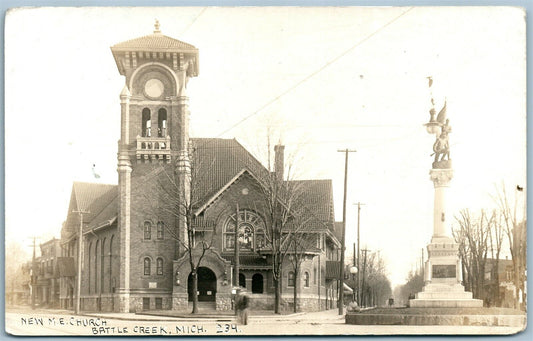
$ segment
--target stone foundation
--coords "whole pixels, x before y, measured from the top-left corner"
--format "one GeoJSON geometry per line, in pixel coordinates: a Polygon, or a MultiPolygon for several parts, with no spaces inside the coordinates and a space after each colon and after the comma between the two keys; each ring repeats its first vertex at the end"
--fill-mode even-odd
{"type": "MultiPolygon", "coordinates": [[[[326,300],[322,299],[319,302],[318,298],[308,297],[299,297],[298,300],[298,311],[318,311],[323,309],[326,304],[326,300]]],[[[274,295],[269,296],[259,295],[257,296],[251,295],[250,300],[250,308],[254,310],[274,310],[274,295]]],[[[281,311],[293,311],[294,304],[292,295],[291,297],[285,296],[281,298],[280,307],[281,311]]]]}
{"type": "Polygon", "coordinates": [[[173,294],[172,299],[172,305],[171,309],[179,311],[188,309],[188,295],[186,294],[173,294]]]}
{"type": "Polygon", "coordinates": [[[216,310],[219,311],[228,311],[233,310],[233,304],[231,294],[217,294],[216,299],[216,310]]]}

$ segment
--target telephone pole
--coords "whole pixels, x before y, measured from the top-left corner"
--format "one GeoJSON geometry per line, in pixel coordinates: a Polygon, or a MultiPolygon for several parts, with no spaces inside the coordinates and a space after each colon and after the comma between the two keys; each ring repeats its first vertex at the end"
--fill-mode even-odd
{"type": "MultiPolygon", "coordinates": [[[[372,251],[368,249],[364,249],[360,251],[364,253],[363,269],[362,284],[362,290],[364,290],[365,280],[366,261],[367,259],[367,252],[372,251]]],[[[365,305],[364,306],[366,307],[366,298],[365,301],[365,305]]],[[[360,296],[363,297],[363,295],[360,296]]]]}
{"type": "Polygon", "coordinates": [[[81,210],[77,210],[72,213],[79,213],[80,224],[78,234],[78,251],[77,274],[77,286],[76,290],[77,294],[76,293],[77,298],[75,304],[75,314],[79,314],[81,305],[81,290],[82,258],[82,249],[83,227],[83,214],[87,214],[90,212],[81,210]]]}
{"type": "Polygon", "coordinates": [[[344,186],[343,211],[343,222],[341,242],[340,267],[340,274],[339,297],[338,303],[339,307],[339,315],[344,315],[344,301],[344,264],[345,242],[346,220],[346,210],[347,188],[348,160],[348,153],[352,152],[356,152],[356,150],[350,150],[346,148],[345,150],[338,150],[338,152],[345,153],[345,163],[344,186]]]}
{"type": "MultiPolygon", "coordinates": [[[[358,270],[357,275],[357,302],[360,306],[361,302],[361,298],[360,291],[361,293],[360,276],[360,217],[361,205],[366,205],[360,202],[357,202],[356,205],[358,206],[357,221],[357,266],[358,270]]],[[[354,265],[355,267],[355,262],[354,265]]]]}

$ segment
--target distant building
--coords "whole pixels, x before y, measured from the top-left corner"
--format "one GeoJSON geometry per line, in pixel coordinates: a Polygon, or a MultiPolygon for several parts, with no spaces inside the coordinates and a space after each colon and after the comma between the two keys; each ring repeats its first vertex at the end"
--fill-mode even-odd
{"type": "Polygon", "coordinates": [[[54,238],[44,243],[40,244],[41,256],[35,259],[35,274],[34,285],[36,304],[43,306],[56,308],[59,307],[59,275],[56,270],[58,259],[61,255],[60,240],[55,238],[54,238]]]}
{"type": "MultiPolygon", "coordinates": [[[[258,179],[270,172],[235,140],[215,138],[190,138],[188,101],[186,85],[190,78],[199,75],[198,51],[194,46],[163,35],[157,26],[153,34],[117,44],[111,49],[120,74],[125,76],[126,83],[121,93],[121,133],[118,151],[118,186],[74,182],[66,221],[61,231],[62,258],[59,269],[61,281],[61,307],[71,308],[75,297],[79,231],[82,224],[81,310],[124,312],[155,309],[185,309],[192,297],[190,269],[187,256],[169,230],[184,238],[185,230],[183,220],[159,208],[160,196],[152,190],[163,175],[153,170],[159,166],[176,183],[185,187],[192,151],[199,164],[209,167],[204,180],[195,188],[198,199],[193,220],[195,229],[193,237],[213,236],[214,248],[206,253],[198,272],[198,300],[216,310],[232,310],[232,274],[234,263],[234,233],[237,214],[242,235],[238,284],[249,291],[251,308],[272,309],[274,302],[274,291],[272,269],[272,253],[265,239],[265,225],[267,218],[261,208],[266,205],[258,179]]],[[[305,233],[311,237],[312,245],[307,248],[297,284],[289,260],[283,264],[282,291],[282,308],[291,309],[294,285],[299,285],[299,300],[302,310],[319,310],[336,307],[338,280],[330,262],[338,260],[340,244],[334,226],[332,180],[299,181],[309,216],[305,233]]],[[[283,146],[276,146],[276,174],[283,176],[283,146]]]]}
{"type": "Polygon", "coordinates": [[[513,261],[508,259],[499,259],[497,268],[496,266],[496,259],[488,259],[485,266],[484,287],[484,295],[483,299],[486,305],[503,307],[514,308],[517,300],[516,287],[513,280],[514,278],[513,261]]]}

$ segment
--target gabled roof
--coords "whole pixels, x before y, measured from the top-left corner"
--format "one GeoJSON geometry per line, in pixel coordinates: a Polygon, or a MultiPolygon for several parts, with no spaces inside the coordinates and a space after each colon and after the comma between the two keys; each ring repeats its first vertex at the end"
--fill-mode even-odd
{"type": "Polygon", "coordinates": [[[227,183],[223,186],[209,198],[199,207],[196,209],[195,214],[196,216],[206,209],[208,207],[224,192],[234,183],[246,173],[247,174],[253,177],[254,176],[250,172],[245,169],[244,169],[239,172],[227,183]]]}
{"type": "Polygon", "coordinates": [[[64,228],[64,233],[69,234],[75,231],[79,226],[79,215],[76,211],[84,211],[83,218],[84,225],[95,226],[103,221],[108,220],[117,215],[118,209],[118,189],[116,185],[100,184],[80,182],[74,182],[72,189],[70,202],[67,214],[67,219],[64,228]]]}
{"type": "Polygon", "coordinates": [[[206,202],[225,186],[240,172],[246,169],[252,173],[261,176],[268,173],[265,167],[239,143],[234,139],[206,138],[193,138],[191,140],[194,153],[194,157],[202,180],[199,184],[197,196],[198,202],[202,203],[206,202]]]}
{"type": "MultiPolygon", "coordinates": [[[[269,176],[268,170],[250,153],[239,143],[234,139],[204,138],[191,139],[202,178],[198,192],[199,203],[197,213],[203,210],[244,174],[248,174],[257,180],[269,176]],[[210,171],[202,171],[203,166],[210,171]]],[[[333,203],[332,180],[303,180],[291,181],[300,192],[301,201],[308,213],[313,218],[308,222],[309,230],[316,230],[333,229],[334,216],[333,203]]]]}

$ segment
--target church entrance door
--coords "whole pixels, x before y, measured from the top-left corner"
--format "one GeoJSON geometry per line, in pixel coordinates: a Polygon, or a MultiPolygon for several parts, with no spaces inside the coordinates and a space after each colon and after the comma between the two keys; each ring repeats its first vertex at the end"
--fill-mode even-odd
{"type": "MultiPolygon", "coordinates": [[[[217,287],[216,280],[216,276],[213,271],[206,267],[199,267],[197,277],[198,275],[198,301],[203,302],[215,302],[216,298],[216,291],[217,287]]],[[[188,280],[188,300],[192,302],[192,293],[193,295],[192,286],[192,277],[189,273],[188,280]]]]}

